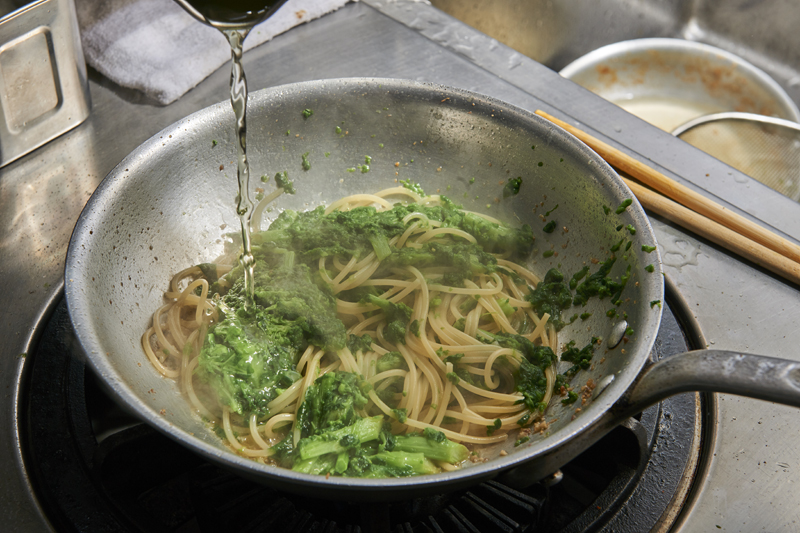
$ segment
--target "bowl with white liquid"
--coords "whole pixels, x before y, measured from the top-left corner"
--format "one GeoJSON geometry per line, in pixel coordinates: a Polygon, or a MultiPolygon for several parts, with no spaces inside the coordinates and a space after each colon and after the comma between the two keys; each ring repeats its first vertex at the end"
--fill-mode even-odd
{"type": "Polygon", "coordinates": [[[714,113],[733,111],[753,113],[800,122],[800,111],[782,88],[767,74],[738,56],[706,44],[678,39],[653,38],[624,41],[602,47],[576,60],[561,70],[560,74],[623,108],[642,119],[666,131],[670,131],[694,118],[714,113]]]}

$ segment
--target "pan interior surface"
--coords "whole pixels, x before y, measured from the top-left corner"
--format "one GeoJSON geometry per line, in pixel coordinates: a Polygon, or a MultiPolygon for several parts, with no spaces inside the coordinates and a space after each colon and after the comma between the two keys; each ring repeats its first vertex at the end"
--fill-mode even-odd
{"type": "MultiPolygon", "coordinates": [[[[596,337],[609,338],[613,326],[625,317],[630,328],[624,343],[612,350],[606,341],[596,350],[592,369],[580,372],[572,383],[579,388],[589,380],[614,379],[598,399],[566,406],[554,399],[546,415],[550,427],[516,448],[512,437],[504,445],[481,451],[491,461],[468,463],[459,471],[411,478],[373,480],[314,477],[257,463],[234,454],[189,406],[176,381],[161,377],[143,354],[141,339],[173,275],[188,266],[213,261],[236,246],[236,153],[232,113],[227,101],[197,112],[154,136],[121,162],[100,185],[81,215],[70,243],[66,272],[66,298],[71,319],[89,364],[125,408],[192,449],[261,482],[301,491],[313,486],[317,494],[330,497],[397,498],[406,490],[438,490],[483,479],[552,450],[594,423],[632,383],[647,358],[659,325],[660,307],[650,303],[662,299],[663,287],[658,250],[648,253],[641,248],[656,245],[652,230],[638,202],[617,214],[616,208],[633,195],[606,163],[573,137],[533,114],[482,95],[435,85],[384,79],[347,79],[301,83],[259,91],[249,96],[248,152],[251,168],[251,195],[275,186],[257,179],[287,170],[298,194],[281,196],[262,222],[264,228],[284,209],[308,210],[353,193],[378,191],[404,180],[420,184],[428,194],[445,194],[466,209],[486,213],[512,225],[530,224],[537,241],[526,266],[540,277],[557,266],[568,278],[587,265],[593,274],[620,240],[633,243],[627,251],[620,250],[610,277],[618,279],[630,264],[632,272],[619,306],[593,297],[585,307],[571,307],[563,315],[583,314],[559,333],[560,345],[572,340],[580,348],[596,337]],[[505,182],[521,177],[519,194],[503,196],[505,182]],[[556,220],[557,230],[551,233],[542,232],[545,221],[556,220]],[[303,169],[303,154],[311,166],[303,169]]],[[[560,362],[559,372],[571,365],[560,362]]]]}

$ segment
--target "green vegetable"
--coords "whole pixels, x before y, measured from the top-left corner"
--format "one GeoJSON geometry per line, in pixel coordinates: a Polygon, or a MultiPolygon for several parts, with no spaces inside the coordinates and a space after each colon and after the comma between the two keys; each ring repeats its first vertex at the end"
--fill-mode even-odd
{"type": "Polygon", "coordinates": [[[552,250],[547,250],[541,255],[545,258],[548,258],[553,256],[554,255],[554,251],[552,250]]]}
{"type": "Polygon", "coordinates": [[[311,169],[311,164],[308,159],[309,152],[305,152],[307,153],[302,154],[302,168],[307,171],[311,169]]]}
{"type": "Polygon", "coordinates": [[[574,340],[567,344],[567,349],[561,355],[561,361],[571,362],[575,365],[569,369],[564,373],[568,376],[572,376],[581,369],[589,369],[591,365],[591,360],[594,354],[594,350],[597,344],[598,338],[593,337],[591,342],[583,348],[579,350],[574,346],[574,340]]]}
{"type": "Polygon", "coordinates": [[[417,433],[413,433],[397,436],[394,450],[412,453],[419,453],[432,460],[442,461],[453,464],[456,464],[467,459],[469,455],[469,450],[464,446],[449,440],[442,432],[431,428],[425,428],[422,434],[417,433]]]}
{"type": "Polygon", "coordinates": [[[308,119],[309,117],[313,115],[313,110],[309,109],[304,109],[302,112],[304,119],[308,119]]]}
{"type": "Polygon", "coordinates": [[[502,423],[500,419],[495,419],[495,420],[492,426],[486,426],[487,428],[487,436],[491,436],[495,431],[501,428],[502,423]]]}
{"type": "Polygon", "coordinates": [[[342,131],[341,127],[337,126],[335,128],[335,133],[337,134],[341,134],[342,132],[342,131]]]}
{"type": "Polygon", "coordinates": [[[413,311],[410,307],[403,303],[396,304],[387,300],[371,295],[367,295],[360,303],[375,305],[385,314],[387,323],[384,333],[386,340],[395,344],[406,344],[405,337],[409,321],[413,311]]]}
{"type": "Polygon", "coordinates": [[[620,214],[624,212],[627,208],[629,206],[632,204],[632,199],[628,198],[630,199],[625,199],[615,211],[616,214],[620,214]]]}
{"type": "Polygon", "coordinates": [[[553,233],[556,228],[557,225],[555,220],[551,220],[543,227],[543,231],[546,233],[553,233]]]}
{"type": "Polygon", "coordinates": [[[546,274],[544,280],[538,284],[539,285],[524,298],[531,303],[534,310],[540,316],[545,313],[550,314],[550,320],[558,331],[565,325],[561,319],[561,312],[571,306],[573,301],[572,295],[568,286],[564,281],[564,275],[558,270],[554,268],[549,270],[546,274]]]}
{"type": "Polygon", "coordinates": [[[560,204],[555,204],[557,205],[545,213],[546,218],[547,217],[550,216],[551,213],[558,209],[559,205],[560,204]]]}
{"type": "Polygon", "coordinates": [[[641,250],[647,253],[650,253],[656,249],[656,247],[654,246],[642,245],[641,250]]]}
{"type": "Polygon", "coordinates": [[[309,388],[297,414],[297,425],[301,432],[301,437],[314,436],[326,431],[338,430],[352,425],[361,418],[358,411],[364,408],[368,400],[368,394],[371,387],[368,383],[355,374],[347,372],[329,372],[316,380],[313,385],[309,388]]]}
{"type": "Polygon", "coordinates": [[[525,436],[515,441],[514,446],[517,447],[529,441],[531,437],[525,436]]]}
{"type": "Polygon", "coordinates": [[[608,206],[604,205],[602,207],[605,214],[607,215],[609,214],[611,210],[608,206]]]}
{"type": "Polygon", "coordinates": [[[506,198],[510,196],[515,196],[519,193],[522,183],[522,178],[520,177],[509,179],[503,189],[503,197],[506,198]]]}
{"type": "Polygon", "coordinates": [[[567,405],[575,403],[578,399],[579,398],[578,394],[574,391],[567,391],[567,397],[561,400],[561,404],[567,405]]]}
{"type": "MultiPolygon", "coordinates": [[[[288,179],[288,172],[285,171],[276,173],[275,178],[276,184],[278,188],[284,189],[284,192],[290,194],[295,194],[296,190],[293,182],[288,179]]],[[[262,181],[264,181],[263,178],[262,176],[262,181]]]]}
{"type": "Polygon", "coordinates": [[[376,371],[379,373],[395,369],[409,370],[405,359],[400,352],[392,351],[381,356],[376,363],[376,371]]]}
{"type": "Polygon", "coordinates": [[[661,301],[659,300],[654,300],[650,302],[650,304],[651,310],[654,306],[658,305],[661,309],[661,301]]]}
{"type": "Polygon", "coordinates": [[[588,265],[587,265],[573,275],[569,283],[569,287],[572,291],[576,288],[580,280],[584,278],[588,274],[590,269],[588,265]]]}
{"type": "Polygon", "coordinates": [[[625,228],[629,231],[630,235],[634,235],[636,234],[636,230],[634,226],[632,224],[628,224],[625,228]]]}
{"type": "Polygon", "coordinates": [[[653,264],[650,264],[644,267],[644,269],[648,272],[652,273],[655,269],[653,264]]]}
{"type": "Polygon", "coordinates": [[[611,296],[612,301],[618,301],[626,282],[616,282],[610,279],[608,276],[616,260],[615,256],[611,258],[604,262],[596,273],[591,275],[576,288],[576,294],[573,300],[573,305],[585,305],[590,297],[596,296],[602,299],[607,296],[611,296]]]}

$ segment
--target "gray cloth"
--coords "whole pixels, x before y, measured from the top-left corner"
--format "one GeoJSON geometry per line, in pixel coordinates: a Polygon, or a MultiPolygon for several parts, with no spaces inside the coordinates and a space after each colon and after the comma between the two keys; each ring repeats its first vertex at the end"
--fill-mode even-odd
{"type": "MultiPolygon", "coordinates": [[[[163,105],[170,104],[231,59],[227,39],[217,30],[197,21],[172,0],[75,0],[83,50],[87,64],[120,86],[137,89],[163,105]]],[[[245,41],[245,50],[254,47],[295,26],[322,16],[343,6],[349,0],[289,0],[274,15],[254,28],[245,41]]]]}

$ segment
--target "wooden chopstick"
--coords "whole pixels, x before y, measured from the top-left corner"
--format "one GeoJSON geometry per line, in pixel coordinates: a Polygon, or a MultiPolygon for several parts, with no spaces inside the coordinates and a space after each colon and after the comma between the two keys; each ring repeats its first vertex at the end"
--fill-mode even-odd
{"type": "Polygon", "coordinates": [[[778,253],[755,242],[708,218],[698,214],[683,206],[635,182],[622,177],[645,209],[658,214],[693,232],[786,279],[800,285],[800,264],[789,259],[778,253]]]}
{"type": "MultiPolygon", "coordinates": [[[[800,247],[751,221],[729,210],[704,196],[673,180],[661,173],[575,127],[562,121],[543,111],[537,109],[535,113],[561,127],[582,141],[594,150],[610,164],[686,207],[772,251],[795,262],[800,264],[800,247]]],[[[696,232],[723,246],[728,246],[713,239],[706,234],[696,232]]],[[[765,264],[748,257],[755,262],[769,269],[765,264]]],[[[683,225],[680,220],[672,220],[677,223],[683,225]]]]}

